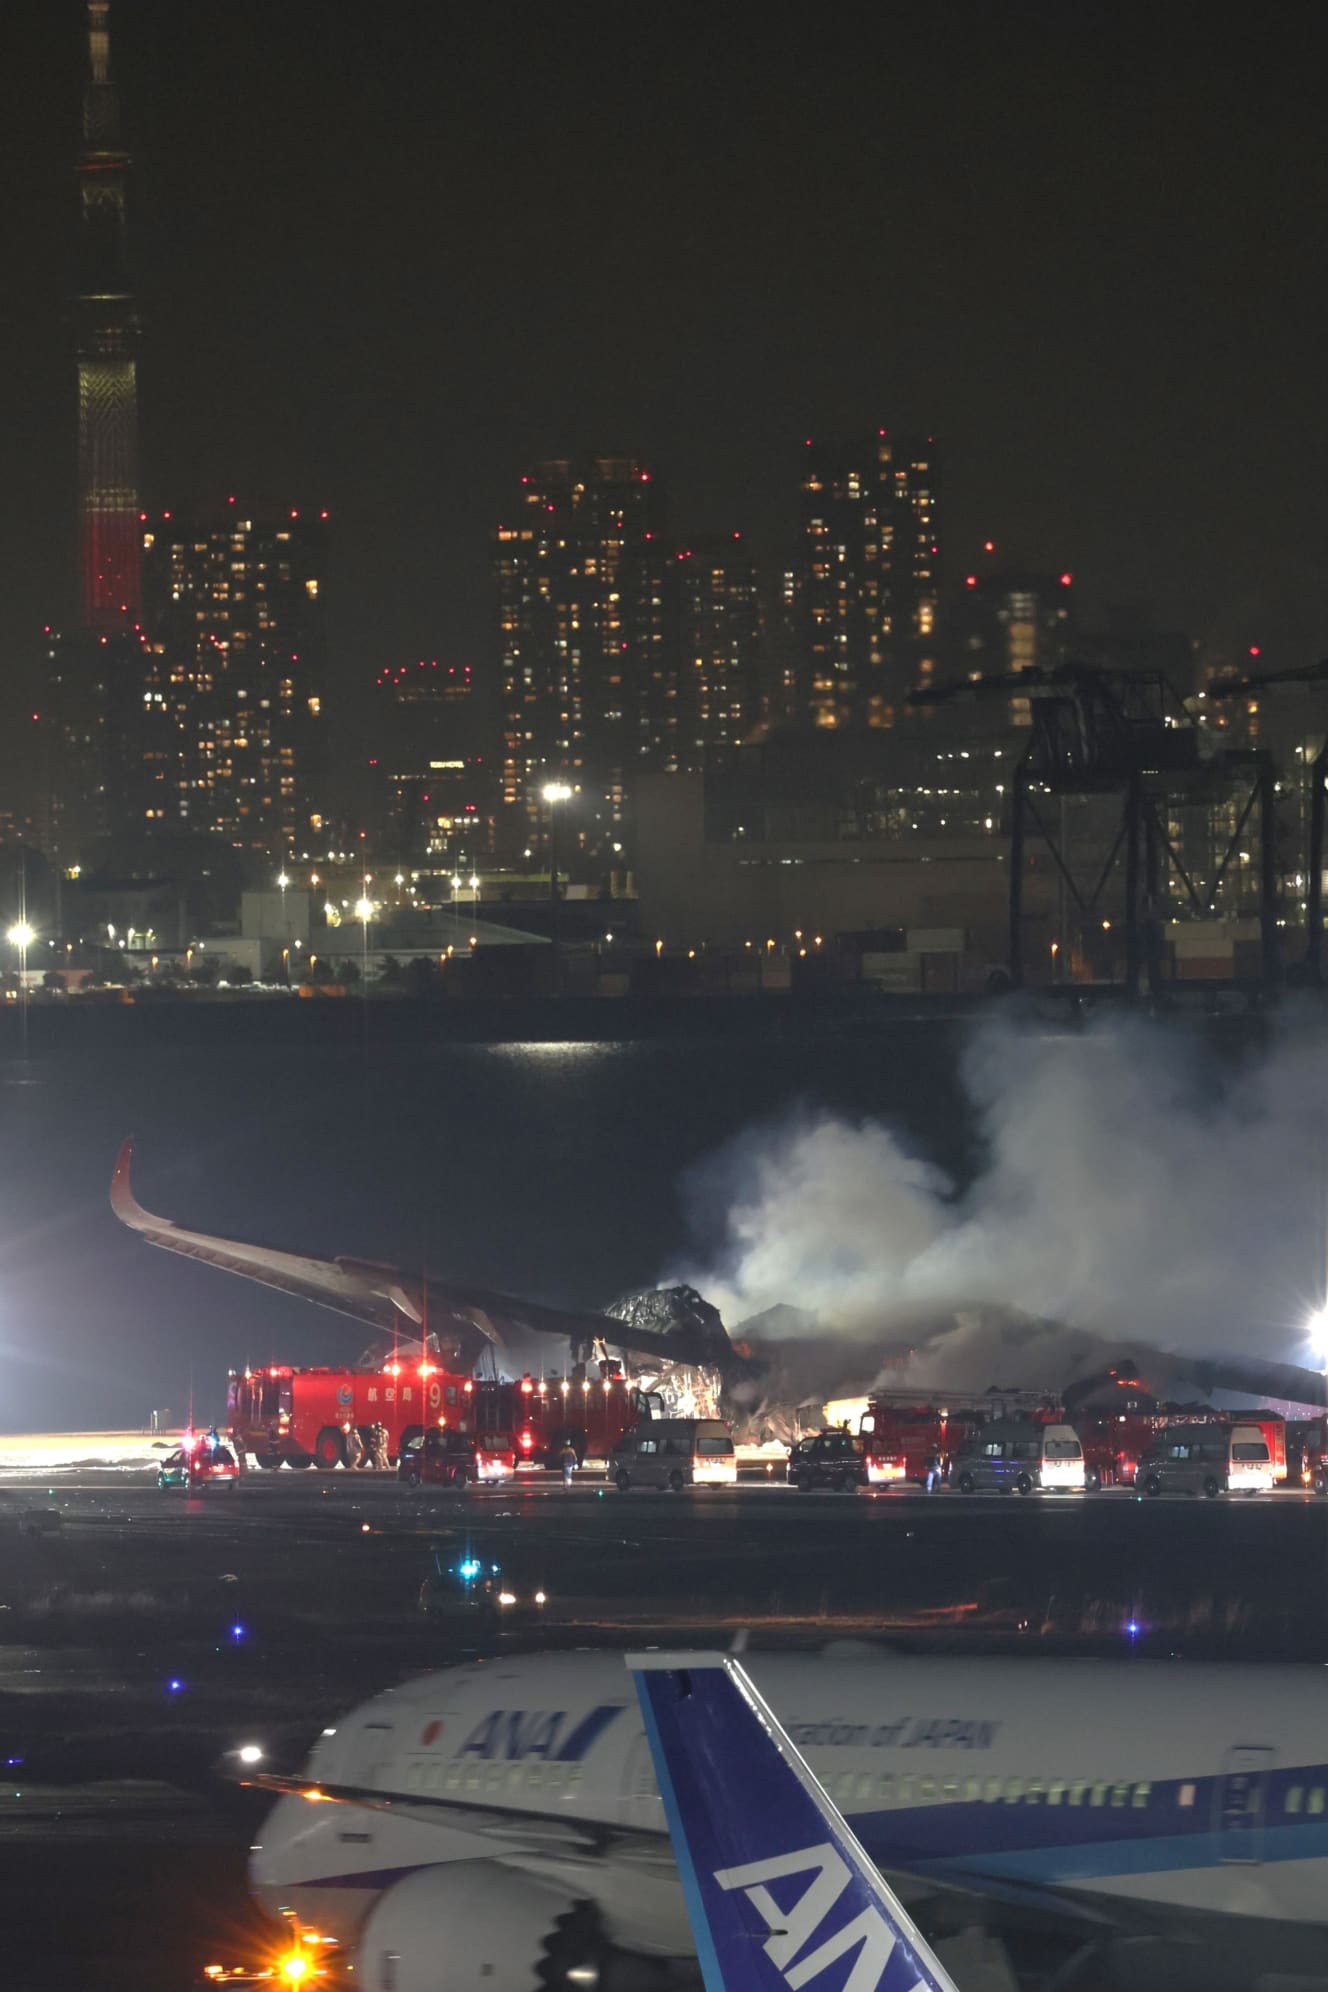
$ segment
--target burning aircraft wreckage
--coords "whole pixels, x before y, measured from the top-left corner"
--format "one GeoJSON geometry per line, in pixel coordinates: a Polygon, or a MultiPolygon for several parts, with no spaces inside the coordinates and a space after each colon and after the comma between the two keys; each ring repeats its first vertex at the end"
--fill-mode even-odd
{"type": "Polygon", "coordinates": [[[732,1338],[717,1309],[687,1285],[624,1295],[601,1312],[565,1309],[372,1261],[345,1257],[320,1259],[186,1229],[141,1207],[131,1187],[132,1140],[125,1141],[116,1160],[110,1200],[115,1216],[149,1243],[361,1321],[383,1336],[414,1336],[453,1368],[515,1376],[533,1367],[614,1366],[642,1387],[660,1393],[671,1416],[725,1416],[742,1442],[782,1443],[834,1416],[833,1408],[884,1390],[931,1394],[1041,1390],[1055,1396],[1126,1365],[1161,1396],[1184,1386],[1208,1396],[1218,1390],[1319,1407],[1325,1404],[1325,1377],[1319,1372],[1253,1358],[1184,1358],[1132,1339],[1126,1345],[998,1303],[891,1313],[878,1332],[845,1334],[790,1306],[775,1307],[741,1325],[732,1338]]]}

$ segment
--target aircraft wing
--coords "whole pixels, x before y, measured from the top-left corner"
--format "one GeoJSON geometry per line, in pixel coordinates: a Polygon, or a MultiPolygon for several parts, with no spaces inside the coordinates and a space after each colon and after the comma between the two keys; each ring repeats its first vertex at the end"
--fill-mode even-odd
{"type": "Polygon", "coordinates": [[[597,1313],[558,1309],[494,1291],[424,1277],[401,1268],[341,1256],[328,1260],[305,1257],[276,1248],[188,1230],[145,1210],[134,1197],[131,1182],[133,1138],[123,1142],[113,1172],[110,1199],[115,1216],[149,1243],[350,1316],[389,1334],[399,1325],[399,1315],[445,1339],[454,1334],[472,1361],[481,1341],[503,1347],[515,1333],[554,1335],[585,1349],[596,1342],[673,1362],[704,1364],[737,1360],[726,1341],[681,1329],[667,1334],[640,1328],[597,1313]]]}
{"type": "Polygon", "coordinates": [[[855,1992],[956,1992],[956,1988],[738,1661],[729,1655],[629,1656],[707,1992],[796,1992],[839,1959],[849,1964],[846,1986],[855,1992]]]}
{"type": "MultiPolygon", "coordinates": [[[[492,1805],[421,1793],[396,1794],[377,1788],[337,1785],[273,1773],[234,1774],[234,1782],[279,1796],[382,1813],[457,1834],[482,1843],[486,1857],[515,1862],[525,1859],[594,1860],[611,1851],[625,1857],[628,1847],[636,1869],[672,1871],[673,1860],[667,1839],[649,1830],[570,1819],[564,1814],[495,1809],[492,1805]]],[[[474,1848],[458,1858],[475,1858],[474,1848]]]]}
{"type": "MultiPolygon", "coordinates": [[[[114,1216],[149,1243],[319,1304],[391,1332],[399,1302],[381,1272],[377,1279],[358,1266],[348,1271],[338,1262],[307,1258],[281,1250],[192,1231],[145,1210],[134,1196],[131,1183],[133,1139],[125,1140],[117,1157],[109,1195],[114,1216]]],[[[413,1315],[411,1307],[400,1309],[413,1315]]]]}

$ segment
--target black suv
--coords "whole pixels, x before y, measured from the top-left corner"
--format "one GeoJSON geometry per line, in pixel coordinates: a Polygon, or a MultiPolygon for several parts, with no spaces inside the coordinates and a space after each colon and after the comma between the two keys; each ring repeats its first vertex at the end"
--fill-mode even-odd
{"type": "Polygon", "coordinates": [[[862,1443],[844,1430],[808,1435],[795,1444],[789,1454],[787,1477],[789,1483],[807,1493],[818,1487],[830,1487],[840,1491],[857,1488],[868,1480],[862,1443]]]}

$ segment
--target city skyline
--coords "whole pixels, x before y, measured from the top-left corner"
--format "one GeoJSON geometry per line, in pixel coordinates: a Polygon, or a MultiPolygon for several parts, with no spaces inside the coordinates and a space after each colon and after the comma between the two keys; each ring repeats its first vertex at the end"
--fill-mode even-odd
{"type": "MultiPolygon", "coordinates": [[[[762,561],[778,560],[795,527],[786,490],[804,436],[852,434],[874,415],[943,439],[953,557],[994,535],[1013,563],[1072,566],[1090,608],[1132,598],[1219,649],[1310,654],[1321,610],[1317,481],[1297,437],[1315,433],[1321,389],[1306,368],[1315,284],[1289,252],[1286,176],[1307,189],[1317,172],[1281,102],[1300,87],[1290,40],[1257,50],[1233,100],[1220,39],[1187,59],[1178,95],[1131,67],[1131,25],[1055,31],[1039,7],[997,28],[962,8],[811,52],[803,74],[780,37],[754,51],[731,23],[708,46],[705,87],[683,98],[686,34],[626,56],[638,117],[606,128],[616,166],[603,173],[588,127],[537,188],[523,172],[572,76],[606,78],[620,56],[590,30],[523,55],[497,24],[442,27],[425,9],[406,7],[391,32],[366,35],[297,5],[277,18],[240,0],[219,25],[142,0],[113,14],[115,62],[137,174],[131,202],[144,327],[141,361],[145,483],[149,508],[231,490],[331,508],[347,550],[332,677],[353,705],[372,631],[382,664],[420,653],[479,662],[487,621],[486,536],[518,465],[547,455],[616,450],[650,459],[692,532],[739,530],[762,561]],[[896,116],[886,176],[881,138],[865,125],[860,162],[831,152],[799,176],[797,136],[836,99],[857,111],[887,57],[891,74],[950,91],[934,134],[912,103],[896,116]],[[549,233],[592,190],[608,212],[593,228],[549,233]],[[624,204],[651,195],[652,224],[623,239],[624,204]],[[607,228],[623,243],[613,278],[594,274],[607,228]],[[415,116],[442,83],[446,127],[415,116]],[[407,256],[406,243],[437,239],[444,256],[407,256]],[[699,311],[698,274],[719,313],[699,311]]],[[[16,491],[0,520],[16,573],[0,630],[14,691],[35,684],[37,635],[67,593],[71,443],[62,343],[83,10],[74,4],[6,25],[30,90],[19,112],[18,254],[26,276],[5,336],[16,491]]]]}

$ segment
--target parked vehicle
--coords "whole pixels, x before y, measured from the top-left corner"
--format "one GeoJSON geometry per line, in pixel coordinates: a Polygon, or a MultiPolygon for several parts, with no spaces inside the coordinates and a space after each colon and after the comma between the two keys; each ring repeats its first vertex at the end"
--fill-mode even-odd
{"type": "Polygon", "coordinates": [[[596,1379],[523,1376],[519,1383],[480,1380],[466,1386],[463,1422],[471,1428],[502,1436],[512,1447],[518,1470],[559,1470],[565,1449],[570,1445],[580,1468],[590,1461],[605,1463],[618,1439],[642,1421],[662,1413],[663,1404],[659,1394],[643,1392],[619,1376],[607,1374],[596,1379]]]}
{"type": "Polygon", "coordinates": [[[1255,1493],[1272,1490],[1275,1469],[1268,1441],[1258,1425],[1183,1424],[1168,1428],[1140,1465],[1139,1483],[1144,1494],[1154,1499],[1171,1492],[1215,1498],[1223,1492],[1255,1493]]]}
{"type": "Polygon", "coordinates": [[[805,1493],[820,1487],[827,1487],[839,1491],[853,1491],[869,1481],[869,1461],[863,1441],[843,1429],[806,1435],[790,1449],[786,1477],[789,1483],[805,1493]]]}
{"type": "Polygon", "coordinates": [[[1037,1489],[1049,1491],[1082,1491],[1086,1485],[1082,1443],[1073,1428],[1064,1424],[1044,1424],[1021,1418],[994,1420],[979,1431],[957,1454],[951,1468],[951,1483],[960,1493],[1011,1492],[1025,1496],[1037,1489]]]}
{"type": "Polygon", "coordinates": [[[429,1616],[444,1619],[472,1619],[486,1631],[495,1631],[502,1625],[530,1624],[540,1617],[547,1602],[544,1588],[516,1576],[496,1563],[484,1562],[470,1554],[457,1561],[450,1561],[437,1544],[431,1549],[430,1568],[421,1585],[418,1600],[419,1608],[429,1616]]]}
{"type": "Polygon", "coordinates": [[[726,1424],[719,1420],[651,1419],[624,1434],[610,1453],[608,1472],[623,1493],[634,1483],[679,1491],[688,1486],[735,1485],[737,1476],[734,1445],[726,1424]]]}
{"type": "Polygon", "coordinates": [[[372,1370],[281,1365],[230,1372],[228,1383],[228,1426],[235,1449],[253,1454],[260,1469],[277,1470],[285,1461],[291,1468],[331,1471],[348,1463],[347,1439],[353,1426],[368,1452],[372,1427],[381,1422],[387,1429],[389,1458],[397,1461],[404,1446],[433,1424],[465,1424],[472,1382],[428,1359],[393,1359],[372,1370]]]}
{"type": "Polygon", "coordinates": [[[461,1489],[469,1485],[510,1479],[516,1466],[510,1445],[497,1435],[473,1435],[453,1429],[430,1428],[420,1435],[413,1436],[402,1446],[397,1475],[410,1486],[443,1485],[461,1489]]]}
{"type": "Polygon", "coordinates": [[[210,1445],[205,1436],[195,1439],[187,1438],[181,1446],[165,1456],[158,1465],[157,1484],[159,1490],[178,1488],[196,1492],[211,1486],[235,1486],[240,1476],[240,1467],[235,1454],[227,1444],[210,1445]]]}

